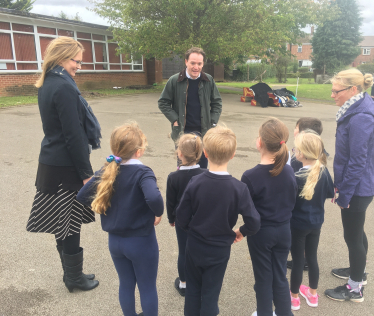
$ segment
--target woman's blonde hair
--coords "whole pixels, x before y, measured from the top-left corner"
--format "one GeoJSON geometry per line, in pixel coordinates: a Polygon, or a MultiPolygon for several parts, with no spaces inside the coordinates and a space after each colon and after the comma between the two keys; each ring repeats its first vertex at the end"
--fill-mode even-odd
{"type": "Polygon", "coordinates": [[[201,157],[203,149],[202,138],[194,134],[185,134],[180,137],[180,138],[178,142],[178,146],[177,150],[180,150],[181,153],[186,161],[186,162],[185,166],[189,166],[194,165],[198,163],[201,157]]]}
{"type": "Polygon", "coordinates": [[[280,174],[288,160],[288,149],[286,143],[289,137],[289,133],[288,129],[284,123],[276,118],[272,117],[265,121],[262,125],[259,130],[259,134],[262,143],[265,147],[267,151],[275,154],[274,161],[274,167],[270,172],[271,176],[276,176],[280,174]]]}
{"type": "Polygon", "coordinates": [[[299,196],[307,200],[311,200],[314,194],[314,190],[317,183],[321,176],[321,175],[325,168],[324,159],[324,146],[323,142],[321,138],[318,134],[311,130],[305,130],[297,135],[295,142],[295,146],[303,155],[307,159],[312,161],[315,160],[314,165],[310,168],[305,171],[307,172],[298,173],[297,176],[306,177],[306,182],[299,196]]]}
{"type": "Polygon", "coordinates": [[[45,79],[46,73],[54,67],[59,64],[63,61],[68,60],[75,57],[79,52],[83,52],[84,49],[81,43],[77,41],[72,38],[64,36],[60,36],[62,37],[57,38],[50,42],[46,49],[43,63],[42,68],[42,73],[41,75],[35,84],[35,87],[40,88],[43,84],[45,79]]]}
{"type": "MultiPolygon", "coordinates": [[[[110,140],[110,145],[113,155],[122,158],[123,163],[128,160],[140,149],[145,150],[147,143],[146,137],[135,121],[118,127],[112,132],[110,140]]],[[[98,180],[99,183],[97,189],[96,195],[91,205],[94,212],[101,214],[105,214],[107,209],[110,207],[110,201],[114,192],[114,184],[121,165],[114,160],[111,162],[106,162],[101,171],[101,175],[98,180]]]]}
{"type": "Polygon", "coordinates": [[[373,85],[373,78],[372,74],[367,74],[363,75],[359,70],[352,68],[340,72],[334,76],[331,80],[332,83],[336,83],[343,86],[348,87],[356,86],[359,93],[365,91],[370,87],[373,85]]]}

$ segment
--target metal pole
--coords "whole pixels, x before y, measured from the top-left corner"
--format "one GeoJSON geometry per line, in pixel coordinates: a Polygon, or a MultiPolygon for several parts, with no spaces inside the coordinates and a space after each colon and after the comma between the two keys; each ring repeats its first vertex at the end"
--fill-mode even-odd
{"type": "Polygon", "coordinates": [[[297,79],[296,95],[295,96],[297,99],[297,92],[298,88],[299,76],[297,79]]]}

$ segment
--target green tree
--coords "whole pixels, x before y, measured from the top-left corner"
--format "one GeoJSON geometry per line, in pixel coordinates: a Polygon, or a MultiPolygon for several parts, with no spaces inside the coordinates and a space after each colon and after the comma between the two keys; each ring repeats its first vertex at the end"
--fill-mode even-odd
{"type": "Polygon", "coordinates": [[[29,12],[33,7],[33,3],[36,1],[28,0],[0,0],[0,7],[17,10],[29,12]]]}
{"type": "Polygon", "coordinates": [[[337,12],[337,14],[335,18],[325,22],[323,25],[319,26],[315,32],[312,41],[313,51],[312,55],[313,67],[322,70],[326,73],[330,74],[350,64],[360,53],[360,49],[358,45],[361,41],[360,27],[362,23],[362,19],[356,2],[355,0],[336,0],[331,2],[329,10],[337,12]]]}
{"type": "Polygon", "coordinates": [[[82,21],[82,19],[79,15],[79,12],[77,12],[75,16],[70,16],[63,11],[62,11],[56,16],[63,19],[65,19],[78,21],[82,21]]]}
{"type": "Polygon", "coordinates": [[[138,52],[147,58],[152,57],[161,58],[169,56],[171,52],[181,55],[192,46],[199,46],[203,48],[211,61],[221,61],[228,58],[234,59],[241,55],[246,56],[254,54],[262,56],[270,46],[275,51],[285,43],[290,41],[300,29],[308,23],[316,23],[320,17],[325,15],[328,0],[311,1],[299,0],[159,0],[106,0],[100,1],[90,0],[96,5],[94,11],[103,17],[109,20],[114,35],[114,39],[119,42],[120,50],[124,52],[138,52]]]}

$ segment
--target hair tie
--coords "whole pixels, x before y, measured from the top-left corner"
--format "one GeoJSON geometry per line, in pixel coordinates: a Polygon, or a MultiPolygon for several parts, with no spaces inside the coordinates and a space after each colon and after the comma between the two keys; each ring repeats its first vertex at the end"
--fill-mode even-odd
{"type": "Polygon", "coordinates": [[[281,145],[286,142],[282,140],[280,143],[281,145]]]}
{"type": "Polygon", "coordinates": [[[114,161],[118,164],[121,163],[122,160],[123,159],[114,155],[110,155],[106,158],[107,162],[112,163],[110,162],[114,161]]]}

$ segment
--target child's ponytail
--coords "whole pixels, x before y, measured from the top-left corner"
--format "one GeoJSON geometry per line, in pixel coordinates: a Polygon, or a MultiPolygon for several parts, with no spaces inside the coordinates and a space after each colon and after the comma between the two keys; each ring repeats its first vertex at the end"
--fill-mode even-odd
{"type": "Polygon", "coordinates": [[[274,159],[274,168],[270,172],[271,176],[276,176],[280,174],[288,160],[288,149],[286,143],[288,141],[289,133],[287,128],[285,124],[276,118],[270,118],[260,127],[259,134],[261,141],[265,146],[268,151],[275,154],[274,159]]]}
{"type": "Polygon", "coordinates": [[[123,125],[117,128],[112,132],[110,142],[111,150],[115,156],[112,155],[107,158],[107,162],[104,166],[98,181],[99,183],[97,189],[96,195],[91,205],[94,212],[101,214],[105,214],[107,209],[110,207],[110,203],[114,190],[114,184],[120,169],[120,165],[121,161],[125,162],[132,158],[135,153],[140,149],[144,151],[147,145],[147,141],[145,136],[137,124],[134,122],[132,123],[123,125]]]}
{"type": "Polygon", "coordinates": [[[295,144],[296,148],[300,151],[307,160],[315,161],[314,165],[309,169],[305,172],[299,173],[296,175],[302,177],[307,177],[306,182],[299,196],[307,200],[311,200],[314,194],[315,187],[320,178],[323,171],[324,171],[326,160],[326,156],[324,152],[324,147],[323,142],[320,136],[313,131],[307,130],[302,132],[297,136],[295,140],[295,144]]]}

